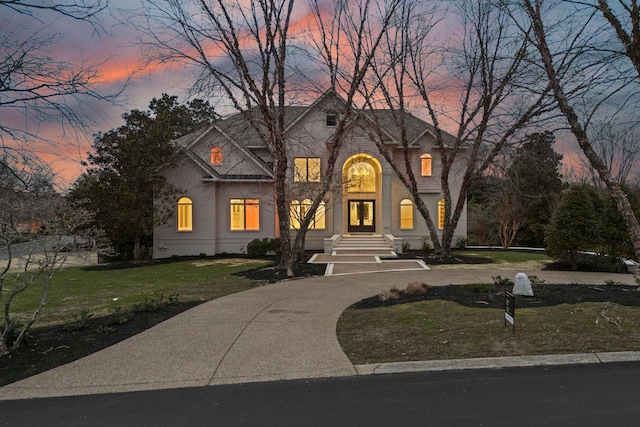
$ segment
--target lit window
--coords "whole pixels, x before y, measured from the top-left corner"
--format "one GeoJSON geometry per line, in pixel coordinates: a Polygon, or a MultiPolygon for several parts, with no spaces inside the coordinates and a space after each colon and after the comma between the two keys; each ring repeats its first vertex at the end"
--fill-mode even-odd
{"type": "Polygon", "coordinates": [[[230,202],[231,224],[231,230],[259,230],[259,199],[231,199],[230,202]]]}
{"type": "MultiPolygon", "coordinates": [[[[312,200],[306,199],[301,202],[297,200],[293,200],[290,205],[290,229],[300,229],[300,224],[309,211],[312,204],[312,200]]],[[[308,229],[325,229],[325,202],[320,202],[316,211],[308,226],[308,229]]]]}
{"type": "Polygon", "coordinates": [[[331,127],[335,127],[337,122],[337,117],[335,113],[333,112],[328,112],[326,115],[326,126],[331,127]]]}
{"type": "Polygon", "coordinates": [[[320,182],[320,158],[294,158],[294,182],[320,182]]]}
{"type": "Polygon", "coordinates": [[[446,200],[442,199],[438,202],[438,226],[439,230],[444,228],[445,220],[445,212],[446,214],[445,205],[445,201],[446,200]]]}
{"type": "Polygon", "coordinates": [[[370,164],[361,160],[355,162],[349,167],[347,179],[348,179],[348,192],[376,192],[376,173],[374,167],[370,164]]]}
{"type": "Polygon", "coordinates": [[[432,156],[429,154],[423,154],[421,157],[421,175],[424,176],[431,176],[432,174],[432,156]]]}
{"type": "Polygon", "coordinates": [[[403,199],[400,204],[400,229],[414,229],[413,212],[413,202],[408,199],[403,199]]]}
{"type": "Polygon", "coordinates": [[[221,147],[215,146],[211,148],[210,155],[210,163],[213,165],[218,165],[222,164],[222,151],[221,147]]]}
{"type": "Polygon", "coordinates": [[[178,200],[177,209],[177,215],[178,219],[177,224],[178,231],[192,231],[193,228],[192,223],[192,200],[188,198],[184,197],[178,200]]]}

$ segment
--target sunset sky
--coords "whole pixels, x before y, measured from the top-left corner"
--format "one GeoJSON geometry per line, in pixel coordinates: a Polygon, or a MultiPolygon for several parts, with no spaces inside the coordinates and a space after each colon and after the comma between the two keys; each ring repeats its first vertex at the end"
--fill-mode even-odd
{"type": "MultiPolygon", "coordinates": [[[[62,38],[50,47],[47,54],[60,60],[64,59],[74,63],[99,64],[100,82],[98,86],[101,92],[108,94],[117,92],[131,78],[117,104],[92,100],[77,106],[78,111],[90,124],[91,132],[107,131],[122,124],[121,114],[134,109],[147,110],[149,103],[153,97],[158,97],[163,93],[178,95],[181,101],[185,101],[187,91],[193,83],[193,77],[187,69],[178,65],[151,67],[144,65],[142,48],[137,42],[140,35],[130,26],[119,23],[121,17],[132,17],[139,0],[110,0],[111,14],[104,13],[100,20],[105,30],[96,30],[88,24],[65,18],[51,19],[50,15],[42,14],[40,21],[48,23],[40,30],[48,34],[63,34],[62,38]]],[[[74,181],[82,171],[80,163],[91,148],[91,137],[69,133],[63,134],[58,122],[41,123],[37,133],[54,143],[35,143],[29,148],[49,163],[58,176],[59,185],[64,188],[74,181]]],[[[0,35],[6,31],[16,31],[23,25],[31,27],[41,24],[33,18],[16,15],[17,22],[0,18],[0,35]]],[[[304,29],[308,28],[306,2],[300,2],[296,10],[294,29],[304,29]]],[[[562,152],[568,162],[575,162],[576,151],[574,143],[559,143],[556,149],[562,152]]],[[[1,111],[3,121],[22,120],[19,112],[1,111]]]]}

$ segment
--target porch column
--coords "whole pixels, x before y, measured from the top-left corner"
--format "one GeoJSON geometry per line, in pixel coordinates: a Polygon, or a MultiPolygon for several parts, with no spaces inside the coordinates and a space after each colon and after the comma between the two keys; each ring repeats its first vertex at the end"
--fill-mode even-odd
{"type": "Polygon", "coordinates": [[[394,206],[393,208],[392,185],[392,172],[386,171],[383,167],[382,178],[382,190],[381,194],[382,214],[382,230],[383,234],[391,234],[392,230],[394,206]]]}

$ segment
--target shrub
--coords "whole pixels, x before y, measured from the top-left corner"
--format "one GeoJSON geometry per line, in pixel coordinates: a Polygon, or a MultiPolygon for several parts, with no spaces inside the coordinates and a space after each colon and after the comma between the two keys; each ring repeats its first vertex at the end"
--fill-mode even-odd
{"type": "Polygon", "coordinates": [[[178,295],[179,294],[175,293],[167,295],[160,293],[155,293],[151,296],[145,297],[143,301],[134,303],[132,309],[135,312],[150,312],[157,311],[178,301],[178,295]]]}
{"type": "Polygon", "coordinates": [[[413,282],[408,284],[404,292],[407,295],[420,295],[425,294],[430,287],[428,284],[424,283],[417,282],[413,282]]]}
{"type": "Polygon", "coordinates": [[[495,285],[503,287],[515,285],[514,284],[509,278],[503,278],[499,275],[497,276],[492,276],[495,285]]]}
{"type": "Polygon", "coordinates": [[[272,251],[277,254],[279,252],[280,244],[280,240],[271,238],[265,238],[261,239],[255,239],[247,244],[247,256],[250,258],[261,258],[266,256],[268,251],[272,251]]]}
{"type": "Polygon", "coordinates": [[[379,300],[383,302],[385,301],[392,300],[396,300],[400,297],[401,293],[401,290],[394,286],[387,292],[379,295],[379,300]]]}
{"type": "MultiPolygon", "coordinates": [[[[489,293],[494,291],[495,289],[494,285],[486,283],[470,283],[472,284],[468,284],[464,285],[465,290],[475,293],[489,293]]],[[[507,286],[510,282],[507,278],[507,286]]],[[[504,279],[501,280],[504,281],[504,279]]]]}

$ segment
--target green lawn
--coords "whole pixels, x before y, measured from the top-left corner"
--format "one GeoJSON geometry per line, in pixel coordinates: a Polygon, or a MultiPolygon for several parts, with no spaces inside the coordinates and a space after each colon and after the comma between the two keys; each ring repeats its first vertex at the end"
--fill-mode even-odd
{"type": "Polygon", "coordinates": [[[349,309],[343,313],[337,327],[337,334],[344,351],[354,364],[359,364],[419,360],[454,359],[464,358],[571,353],[621,351],[640,351],[640,307],[630,307],[607,303],[564,304],[550,307],[524,308],[517,311],[515,335],[510,325],[504,326],[504,310],[498,309],[465,307],[450,301],[434,300],[369,309],[349,309]]]}
{"type": "Polygon", "coordinates": [[[484,258],[490,258],[494,263],[517,262],[537,261],[546,262],[553,262],[550,258],[542,252],[538,253],[521,252],[510,250],[455,250],[454,255],[484,258]]]}
{"type": "MultiPolygon", "coordinates": [[[[179,301],[206,301],[259,286],[263,283],[235,275],[237,272],[265,265],[267,261],[236,259],[199,259],[111,270],[92,270],[79,267],[62,268],[53,278],[45,308],[39,316],[35,326],[42,326],[48,324],[66,322],[79,312],[88,312],[95,316],[106,315],[118,308],[127,309],[135,303],[156,295],[170,296],[177,293],[179,301]]],[[[19,317],[29,312],[39,301],[42,287],[37,283],[14,299],[11,311],[19,317]]]]}

